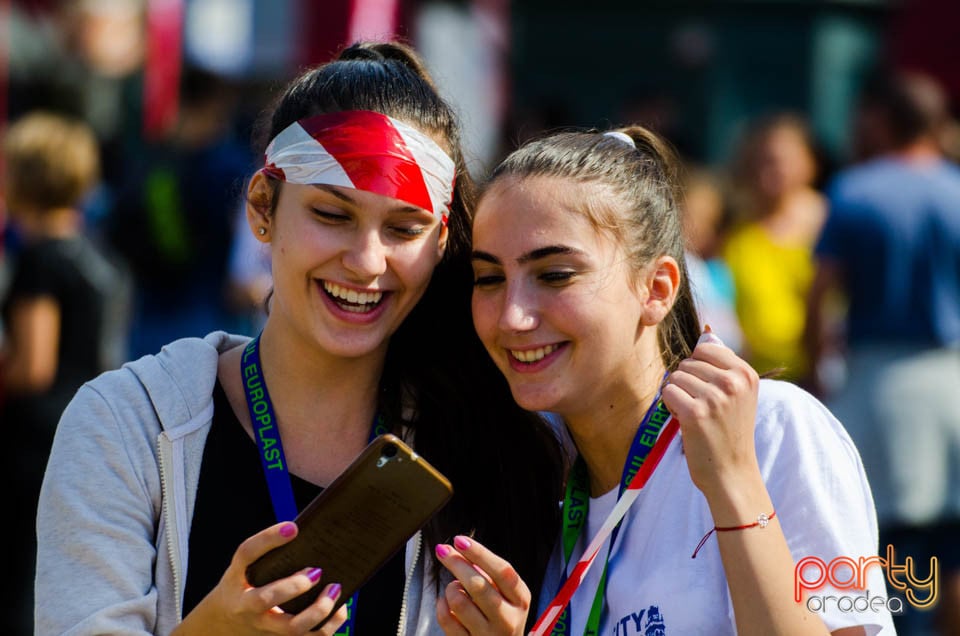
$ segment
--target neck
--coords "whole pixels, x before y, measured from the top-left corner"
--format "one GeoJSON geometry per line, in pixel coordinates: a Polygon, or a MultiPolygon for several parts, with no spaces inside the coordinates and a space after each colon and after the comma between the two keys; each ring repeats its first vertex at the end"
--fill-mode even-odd
{"type": "Polygon", "coordinates": [[[892,153],[893,156],[901,160],[911,162],[931,162],[941,158],[942,154],[936,141],[926,137],[922,137],[892,153]]]}
{"type": "Polygon", "coordinates": [[[790,188],[774,196],[766,197],[760,200],[758,208],[761,214],[761,218],[765,219],[782,216],[789,215],[794,208],[797,200],[809,197],[815,193],[812,187],[804,185],[790,188]]]}
{"type": "Polygon", "coordinates": [[[379,354],[356,358],[346,358],[332,355],[304,343],[293,335],[293,330],[272,325],[269,319],[261,337],[261,360],[265,380],[279,418],[286,428],[302,428],[317,432],[343,433],[356,426],[367,429],[376,409],[380,378],[385,356],[379,354]]]}
{"type": "Polygon", "coordinates": [[[56,208],[55,209],[30,211],[21,218],[22,227],[30,237],[41,238],[66,238],[80,233],[82,222],[82,214],[75,208],[56,208]]]}
{"type": "Polygon", "coordinates": [[[595,497],[604,494],[619,485],[630,447],[643,418],[658,393],[664,372],[664,368],[658,357],[658,363],[638,373],[636,381],[627,385],[619,385],[607,394],[610,398],[599,405],[581,413],[564,416],[567,427],[588,470],[591,496],[595,497]]]}

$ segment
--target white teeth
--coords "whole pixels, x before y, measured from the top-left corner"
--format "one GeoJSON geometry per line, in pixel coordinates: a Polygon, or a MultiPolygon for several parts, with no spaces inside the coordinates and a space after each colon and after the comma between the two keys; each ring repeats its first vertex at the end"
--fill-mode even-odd
{"type": "Polygon", "coordinates": [[[558,345],[546,345],[548,346],[538,348],[534,350],[516,351],[518,350],[510,350],[510,354],[519,361],[529,363],[539,361],[557,349],[558,345]]]}
{"type": "MultiPolygon", "coordinates": [[[[335,297],[354,304],[365,305],[378,303],[382,299],[383,293],[378,291],[376,292],[358,292],[355,290],[344,288],[334,283],[324,281],[323,286],[326,292],[335,297]]],[[[350,311],[363,311],[364,308],[356,308],[343,307],[350,311]]]]}

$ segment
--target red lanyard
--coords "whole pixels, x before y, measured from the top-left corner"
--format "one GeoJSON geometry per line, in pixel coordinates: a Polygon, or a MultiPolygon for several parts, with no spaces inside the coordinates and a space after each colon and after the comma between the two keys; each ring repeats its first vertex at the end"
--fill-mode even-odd
{"type": "Polygon", "coordinates": [[[679,422],[671,415],[664,424],[663,430],[643,464],[632,478],[618,501],[557,594],[540,616],[529,636],[545,636],[550,633],[574,594],[584,579],[589,569],[606,540],[618,525],[659,463],[679,429],[679,422]]]}

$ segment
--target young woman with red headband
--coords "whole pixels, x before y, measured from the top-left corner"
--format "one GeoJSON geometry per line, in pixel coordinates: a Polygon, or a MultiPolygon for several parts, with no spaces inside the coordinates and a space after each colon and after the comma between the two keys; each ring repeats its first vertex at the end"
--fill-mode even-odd
{"type": "Polygon", "coordinates": [[[360,453],[375,433],[386,429],[404,437],[453,482],[455,497],[410,543],[316,634],[440,634],[435,618],[436,595],[450,577],[433,556],[435,548],[459,533],[469,533],[509,558],[522,578],[535,582],[543,572],[556,526],[562,463],[555,436],[542,420],[519,408],[473,331],[469,311],[471,275],[469,237],[473,198],[453,112],[439,95],[415,53],[399,43],[351,45],[331,63],[305,72],[286,89],[271,116],[264,168],[249,183],[247,217],[255,238],[271,245],[273,285],[265,327],[255,340],[219,333],[172,343],[159,352],[95,379],[79,391],[61,420],[40,499],[37,633],[212,634],[304,634],[329,615],[340,594],[338,581],[326,581],[318,566],[254,589],[244,577],[247,566],[267,551],[292,539],[298,530],[289,520],[360,453]],[[268,446],[255,421],[250,374],[262,380],[285,461],[279,474],[262,461],[268,446]],[[316,585],[323,589],[315,603],[298,614],[284,614],[276,606],[316,585]]]}
{"type": "MultiPolygon", "coordinates": [[[[892,634],[891,616],[882,602],[863,607],[864,589],[835,589],[815,572],[803,571],[803,602],[796,601],[796,565],[811,556],[810,566],[840,558],[873,560],[866,581],[869,597],[885,596],[883,569],[877,563],[877,527],[872,498],[857,451],[839,422],[812,396],[790,383],[762,378],[711,332],[702,333],[685,267],[675,163],[668,147],[655,135],[638,126],[605,133],[569,132],[533,141],[511,154],[496,170],[479,203],[473,230],[473,313],[476,330],[522,407],[558,415],[575,457],[563,504],[563,528],[539,595],[541,617],[533,635],[792,634],[892,634]]],[[[522,634],[530,595],[523,582],[480,574],[504,572],[506,566],[472,538],[460,537],[437,547],[437,556],[456,575],[438,606],[438,618],[448,634],[522,634]]],[[[842,567],[827,573],[838,585],[861,582],[842,567]]]]}

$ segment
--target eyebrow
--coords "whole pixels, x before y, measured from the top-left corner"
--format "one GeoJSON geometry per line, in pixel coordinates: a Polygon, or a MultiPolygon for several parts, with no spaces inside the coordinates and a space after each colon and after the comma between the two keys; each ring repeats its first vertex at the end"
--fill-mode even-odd
{"type": "MultiPolygon", "coordinates": [[[[325,184],[312,184],[313,188],[323,191],[353,206],[362,207],[356,200],[345,193],[338,188],[325,184]]],[[[392,212],[415,213],[425,212],[431,214],[432,212],[416,206],[408,205],[399,205],[391,209],[392,212]]]]}
{"type": "MultiPolygon", "coordinates": [[[[553,245],[538,248],[520,256],[517,260],[517,264],[522,264],[556,255],[566,255],[581,254],[581,251],[568,246],[560,245],[553,245]]],[[[479,250],[474,250],[471,256],[472,260],[476,260],[488,262],[492,264],[501,264],[500,259],[490,253],[479,250]]]]}

